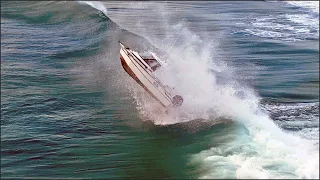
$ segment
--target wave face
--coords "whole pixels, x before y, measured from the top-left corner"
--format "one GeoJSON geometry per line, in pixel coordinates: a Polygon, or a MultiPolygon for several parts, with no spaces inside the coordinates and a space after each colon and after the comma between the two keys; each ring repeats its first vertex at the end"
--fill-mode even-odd
{"type": "Polygon", "coordinates": [[[1,109],[2,177],[9,178],[31,177],[82,178],[227,178],[319,178],[319,35],[319,7],[310,2],[165,2],[126,2],[125,8],[121,2],[94,2],[88,1],[62,2],[1,2],[1,109]],[[168,65],[156,72],[158,77],[168,85],[174,87],[184,98],[184,104],[179,108],[166,111],[124,72],[119,61],[119,40],[140,52],[155,51],[168,65]]]}

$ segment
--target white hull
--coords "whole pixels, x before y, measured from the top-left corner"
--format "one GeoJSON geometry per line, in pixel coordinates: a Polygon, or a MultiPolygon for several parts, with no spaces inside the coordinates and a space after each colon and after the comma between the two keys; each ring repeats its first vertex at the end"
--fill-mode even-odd
{"type": "Polygon", "coordinates": [[[157,78],[153,76],[152,71],[148,66],[143,60],[139,54],[129,49],[127,49],[120,43],[121,47],[120,52],[120,57],[122,64],[123,67],[130,76],[134,79],[150,94],[163,106],[166,107],[171,105],[172,103],[172,98],[170,92],[166,91],[165,87],[161,84],[157,78]]]}

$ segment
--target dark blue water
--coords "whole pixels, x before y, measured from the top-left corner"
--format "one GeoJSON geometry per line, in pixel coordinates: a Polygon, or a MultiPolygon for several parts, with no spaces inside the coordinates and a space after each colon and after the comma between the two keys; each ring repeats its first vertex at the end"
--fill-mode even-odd
{"type": "Polygon", "coordinates": [[[1,2],[1,178],[8,178],[177,178],[319,178],[319,50],[319,12],[317,3],[292,2],[151,2],[82,2],[56,2],[1,2]],[[176,86],[186,100],[182,107],[168,114],[124,72],[119,61],[119,40],[140,52],[153,51],[169,64],[158,75],[165,83],[176,86]]]}

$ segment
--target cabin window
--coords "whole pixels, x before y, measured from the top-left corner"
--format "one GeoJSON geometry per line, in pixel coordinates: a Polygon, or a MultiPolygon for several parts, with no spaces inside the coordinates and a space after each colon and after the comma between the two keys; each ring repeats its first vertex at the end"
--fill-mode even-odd
{"type": "Polygon", "coordinates": [[[154,72],[159,66],[160,68],[160,64],[156,64],[156,65],[151,67],[154,72]]]}
{"type": "Polygon", "coordinates": [[[150,66],[153,71],[155,71],[159,66],[160,68],[160,64],[154,59],[144,59],[146,63],[150,66]]]}

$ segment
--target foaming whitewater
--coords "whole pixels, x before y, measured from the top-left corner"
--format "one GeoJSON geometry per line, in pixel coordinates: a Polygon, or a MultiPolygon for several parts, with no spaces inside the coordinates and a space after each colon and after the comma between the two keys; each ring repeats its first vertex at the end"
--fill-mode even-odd
{"type": "Polygon", "coordinates": [[[300,136],[306,139],[314,141],[315,145],[319,144],[319,102],[315,102],[313,103],[279,103],[273,104],[275,103],[264,104],[263,107],[265,110],[269,111],[272,118],[280,127],[291,132],[300,136]]]}
{"type": "Polygon", "coordinates": [[[152,103],[145,97],[137,97],[140,104],[139,108],[141,109],[143,114],[152,115],[152,118],[156,124],[168,124],[181,122],[191,120],[197,118],[203,118],[207,119],[208,115],[213,113],[208,113],[213,107],[207,104],[212,104],[212,85],[215,81],[215,76],[210,75],[209,66],[211,57],[211,53],[209,53],[213,48],[213,43],[208,41],[208,45],[199,51],[199,47],[203,42],[195,35],[191,34],[179,24],[173,28],[178,31],[181,31],[182,42],[178,42],[183,46],[169,46],[169,44],[162,47],[169,47],[166,55],[167,59],[163,59],[168,63],[165,67],[160,69],[156,72],[156,76],[160,79],[167,85],[174,88],[175,92],[183,96],[184,102],[180,108],[170,109],[169,112],[162,111],[155,114],[155,112],[161,107],[152,103]],[[187,37],[188,41],[185,41],[187,37]]]}
{"type": "Polygon", "coordinates": [[[304,139],[299,136],[284,131],[269,117],[269,113],[261,108],[260,103],[260,98],[253,89],[246,87],[243,83],[234,81],[232,67],[228,67],[221,59],[217,50],[219,43],[218,39],[211,40],[208,38],[205,40],[192,32],[182,22],[174,26],[167,26],[167,38],[164,40],[150,38],[155,45],[165,51],[165,55],[160,57],[168,63],[165,67],[158,70],[156,74],[162,82],[174,88],[176,92],[184,97],[184,102],[182,106],[175,109],[171,109],[167,112],[141,88],[138,86],[130,86],[136,100],[137,107],[143,117],[153,121],[156,124],[168,124],[179,123],[201,118],[205,121],[214,121],[217,119],[230,119],[244,126],[239,131],[236,140],[223,142],[221,146],[218,144],[193,156],[192,161],[198,161],[205,170],[199,178],[213,178],[218,177],[235,178],[319,178],[319,148],[312,141],[304,139]],[[171,34],[179,34],[177,39],[172,39],[171,34]],[[227,72],[228,76],[218,76],[227,72]]]}
{"type": "Polygon", "coordinates": [[[153,120],[155,124],[167,124],[178,123],[188,121],[195,119],[204,119],[204,121],[214,121],[217,119],[231,119],[235,122],[242,124],[245,130],[237,136],[236,141],[226,142],[194,155],[192,161],[200,162],[206,171],[198,178],[213,178],[218,177],[235,178],[319,178],[319,151],[318,146],[313,144],[313,142],[282,130],[269,116],[268,112],[264,110],[260,107],[260,98],[255,91],[239,82],[235,82],[232,78],[232,68],[227,66],[219,57],[217,50],[218,41],[204,40],[190,31],[181,23],[173,27],[167,32],[181,34],[180,39],[172,46],[172,42],[167,44],[160,40],[154,42],[163,42],[157,45],[160,47],[168,47],[167,54],[162,57],[167,57],[167,66],[156,72],[156,75],[166,84],[172,87],[184,97],[184,104],[180,107],[176,109],[170,109],[167,113],[152,99],[143,91],[133,89],[141,115],[153,120]],[[225,73],[230,72],[228,78],[222,79],[218,79],[219,73],[225,73]]]}

